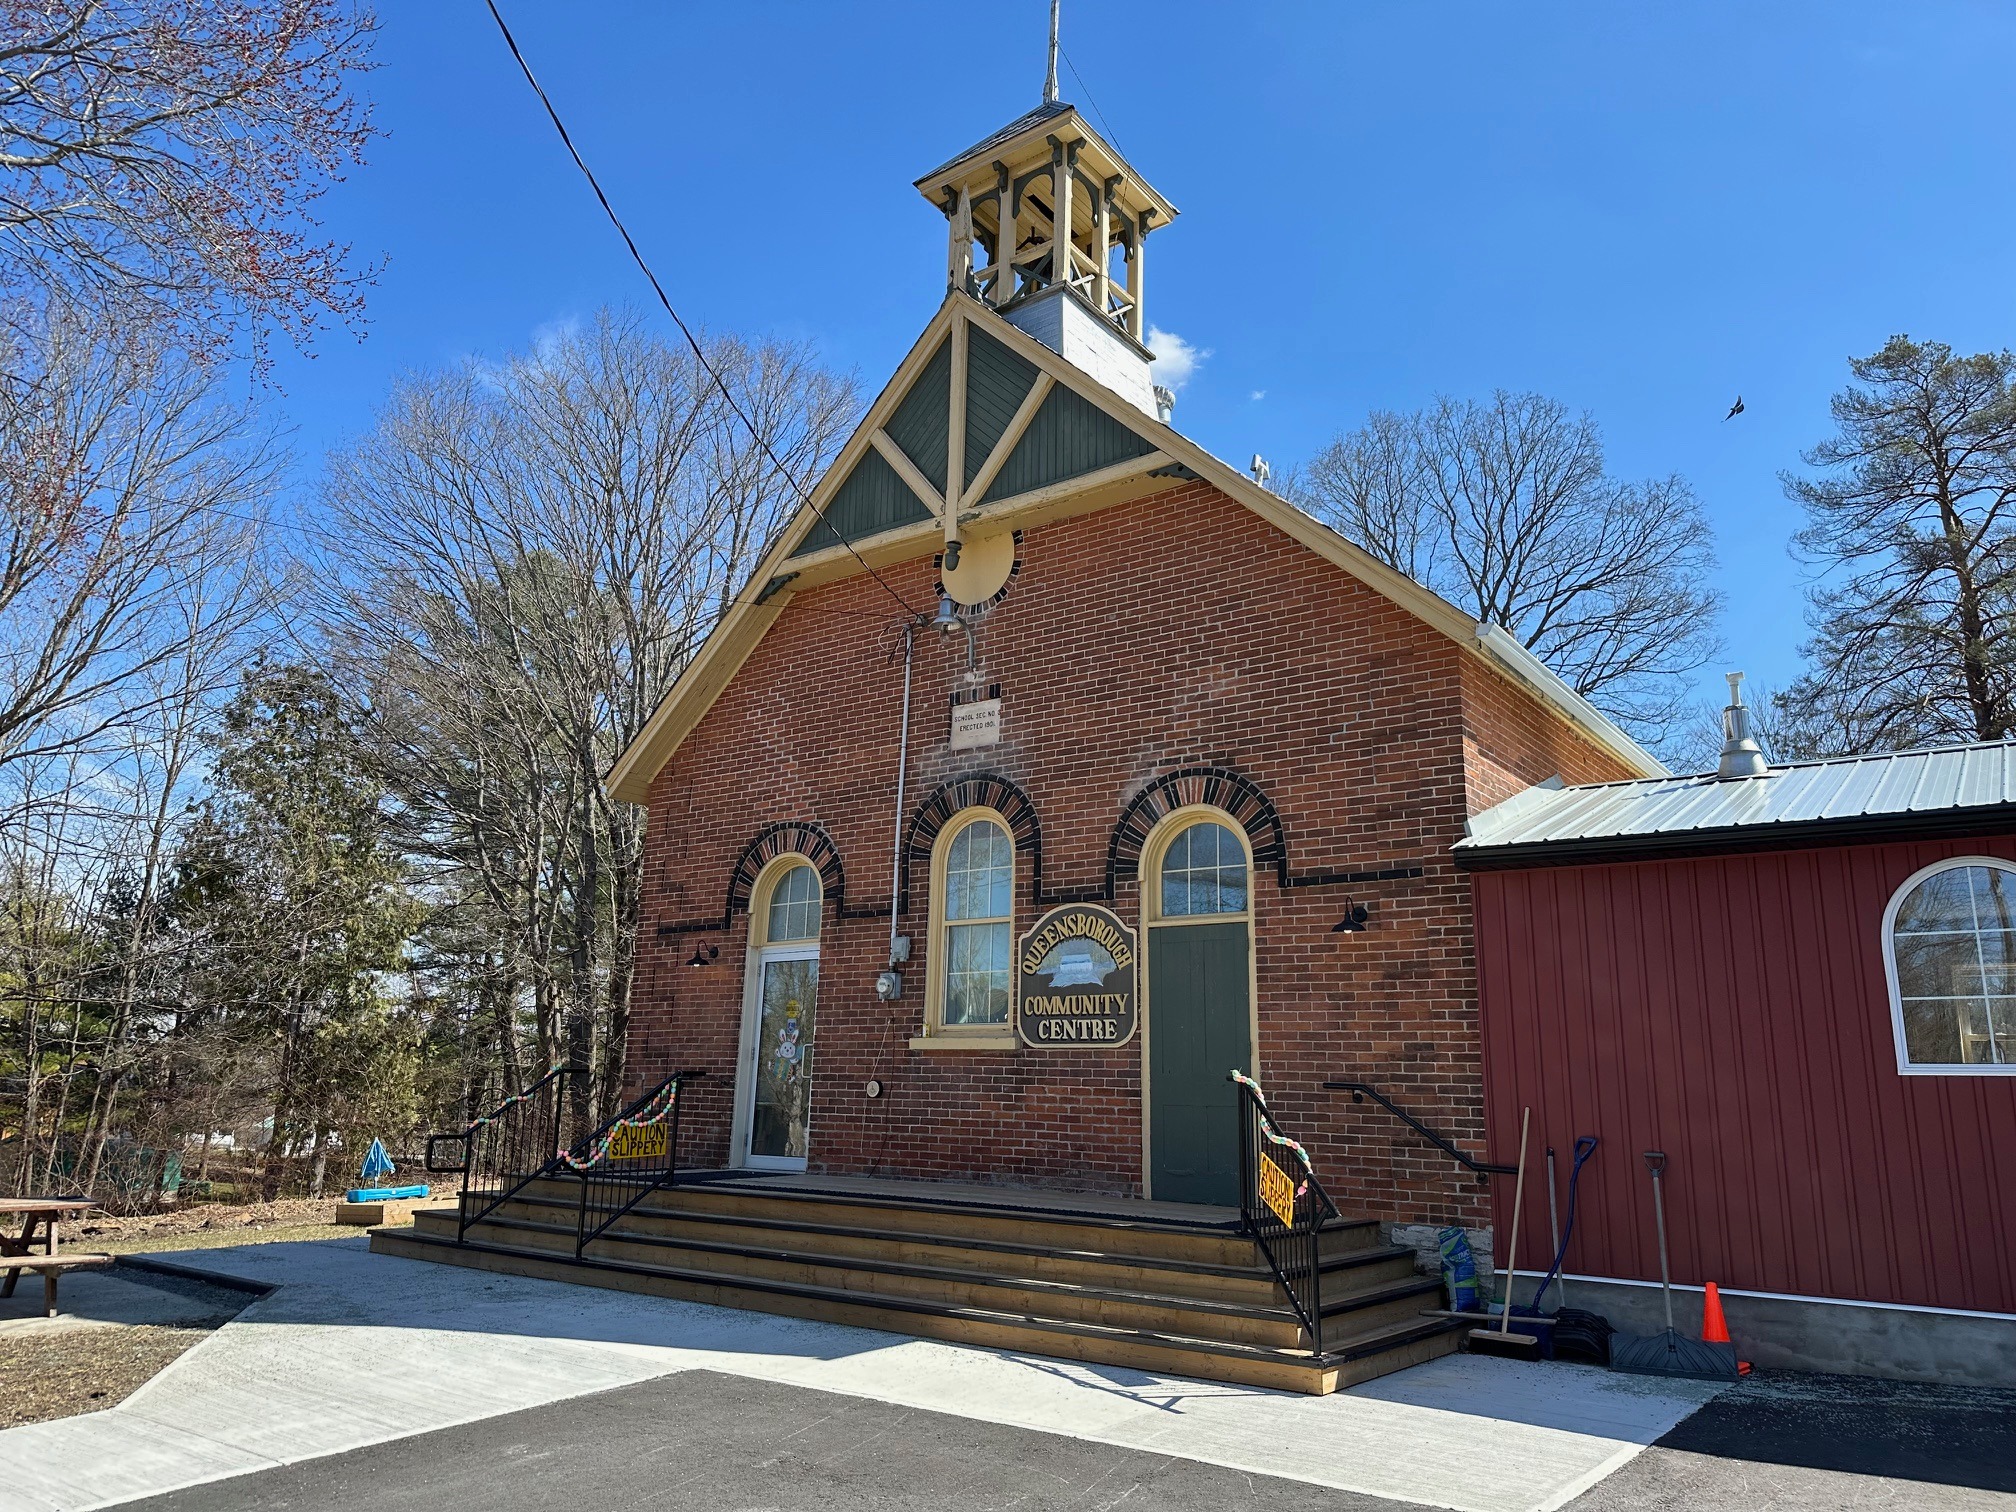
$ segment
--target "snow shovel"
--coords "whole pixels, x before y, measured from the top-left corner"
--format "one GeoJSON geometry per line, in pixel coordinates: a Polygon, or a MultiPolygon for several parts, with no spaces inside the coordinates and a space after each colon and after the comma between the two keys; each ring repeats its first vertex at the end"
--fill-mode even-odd
{"type": "Polygon", "coordinates": [[[1614,1334],[1610,1340],[1610,1363],[1612,1368],[1633,1373],[1701,1379],[1735,1381],[1739,1376],[1733,1347],[1682,1337],[1674,1325],[1666,1230],[1663,1207],[1662,1174],[1667,1160],[1663,1151],[1647,1151],[1643,1156],[1652,1179],[1666,1325],[1664,1332],[1645,1336],[1614,1334]]]}

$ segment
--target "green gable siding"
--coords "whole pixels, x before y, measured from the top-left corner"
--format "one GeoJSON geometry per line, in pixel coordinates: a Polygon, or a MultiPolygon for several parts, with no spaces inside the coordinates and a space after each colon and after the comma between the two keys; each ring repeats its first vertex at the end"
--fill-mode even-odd
{"type": "MultiPolygon", "coordinates": [[[[1060,382],[1051,391],[982,501],[992,502],[1076,477],[1152,451],[1154,445],[1060,382]]],[[[878,451],[871,448],[861,456],[793,557],[801,557],[903,526],[928,521],[933,516],[878,451]]],[[[970,329],[964,483],[969,486],[1037,379],[1039,369],[976,326],[970,329]]],[[[933,354],[884,426],[889,438],[941,493],[945,490],[950,414],[950,342],[945,340],[933,354]]]]}
{"type": "Polygon", "coordinates": [[[1053,389],[981,502],[992,502],[1082,475],[1152,451],[1154,445],[1061,383],[1053,389]]]}
{"type": "Polygon", "coordinates": [[[945,489],[949,430],[950,342],[942,342],[884,427],[889,437],[942,495],[945,489]]]}
{"type": "Polygon", "coordinates": [[[857,541],[892,528],[933,518],[928,510],[877,451],[867,450],[827,505],[823,519],[813,527],[792,557],[801,557],[848,542],[857,541]]]}
{"type": "Polygon", "coordinates": [[[967,421],[964,483],[969,487],[1037,379],[1038,369],[975,325],[969,329],[967,421]]]}

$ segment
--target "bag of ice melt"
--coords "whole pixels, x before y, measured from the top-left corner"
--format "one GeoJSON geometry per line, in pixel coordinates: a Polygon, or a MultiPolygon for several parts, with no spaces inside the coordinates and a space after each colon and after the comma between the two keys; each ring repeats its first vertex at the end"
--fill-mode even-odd
{"type": "Polygon", "coordinates": [[[1480,1306],[1474,1258],[1464,1228],[1451,1226],[1438,1231],[1438,1245],[1442,1277],[1451,1310],[1457,1312],[1477,1312],[1480,1306]]]}

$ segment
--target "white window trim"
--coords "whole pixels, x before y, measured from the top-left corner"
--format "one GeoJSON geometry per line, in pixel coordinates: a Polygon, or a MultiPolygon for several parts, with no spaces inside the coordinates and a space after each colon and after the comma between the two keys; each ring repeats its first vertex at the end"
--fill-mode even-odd
{"type": "Polygon", "coordinates": [[[747,1150],[753,1122],[755,1067],[761,1009],[760,1002],[764,965],[770,960],[820,959],[824,921],[824,880],[812,858],[794,850],[772,858],[759,873],[751,889],[734,1096],[729,1164],[738,1169],[804,1170],[806,1161],[782,1157],[755,1157],[747,1150]],[[812,867],[816,885],[815,934],[812,938],[771,944],[768,940],[769,903],[780,880],[800,863],[812,867]]]}
{"type": "Polygon", "coordinates": [[[794,852],[775,857],[759,876],[759,885],[751,894],[761,898],[761,912],[751,909],[752,920],[757,926],[755,933],[764,948],[806,943],[817,944],[823,929],[824,887],[818,868],[809,858],[794,852]],[[778,889],[788,877],[802,868],[810,872],[813,880],[812,910],[813,924],[812,934],[791,940],[772,940],[769,933],[770,915],[778,889]]]}
{"type": "Polygon", "coordinates": [[[1999,857],[1972,855],[1946,858],[1919,869],[1896,888],[1883,914],[1881,944],[1891,1011],[1894,1047],[1900,1076],[2016,1077],[2016,1063],[1988,1064],[1923,1064],[1910,1061],[1893,938],[1894,921],[1903,900],[1925,880],[1943,871],[1970,866],[1986,867],[2016,874],[2016,863],[1999,857]]]}
{"type": "Polygon", "coordinates": [[[1013,966],[1016,942],[1018,866],[1014,832],[1005,815],[990,807],[974,805],[950,817],[934,839],[931,863],[925,957],[926,986],[923,1034],[910,1040],[909,1049],[924,1051],[1013,1051],[1019,1048],[1013,1025],[1013,966]],[[948,924],[945,902],[945,876],[951,845],[961,832],[984,819],[998,825],[1009,841],[1010,891],[1009,929],[1011,969],[1009,1017],[999,1024],[947,1025],[943,1020],[945,991],[944,966],[948,924]]]}
{"type": "Polygon", "coordinates": [[[1251,842],[1242,825],[1227,812],[1207,805],[1189,805],[1172,812],[1159,823],[1143,853],[1138,875],[1144,878],[1144,926],[1151,927],[1253,920],[1255,869],[1251,842]],[[1244,908],[1230,913],[1169,915],[1162,912],[1162,872],[1168,853],[1182,833],[1211,822],[1230,832],[1239,843],[1246,871],[1246,902],[1244,908]]]}

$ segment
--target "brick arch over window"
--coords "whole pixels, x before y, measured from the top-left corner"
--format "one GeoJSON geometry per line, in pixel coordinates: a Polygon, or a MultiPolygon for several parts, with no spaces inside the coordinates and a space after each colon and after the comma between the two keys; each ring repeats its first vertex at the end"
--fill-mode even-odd
{"type": "Polygon", "coordinates": [[[731,875],[724,921],[748,909],[754,885],[766,864],[780,856],[793,853],[804,855],[816,868],[821,879],[822,903],[831,902],[838,910],[844,903],[844,871],[837,847],[823,827],[813,822],[786,821],[766,826],[742,852],[731,875]]]}
{"type": "Polygon", "coordinates": [[[1006,821],[1016,851],[1029,856],[1031,882],[1037,896],[1041,897],[1041,827],[1034,804],[1018,785],[998,774],[979,773],[951,780],[941,785],[913,814],[903,848],[899,911],[908,913],[910,905],[910,872],[913,861],[929,869],[933,845],[946,823],[957,814],[973,806],[994,809],[1006,821]]]}
{"type": "Polygon", "coordinates": [[[1239,823],[1248,838],[1256,867],[1273,866],[1280,886],[1290,886],[1284,829],[1273,803],[1255,783],[1237,772],[1221,767],[1185,768],[1154,779],[1127,805],[1109,840],[1105,894],[1111,900],[1118,885],[1137,877],[1144,844],[1157,823],[1165,816],[1189,805],[1207,805],[1224,811],[1239,823]]]}

